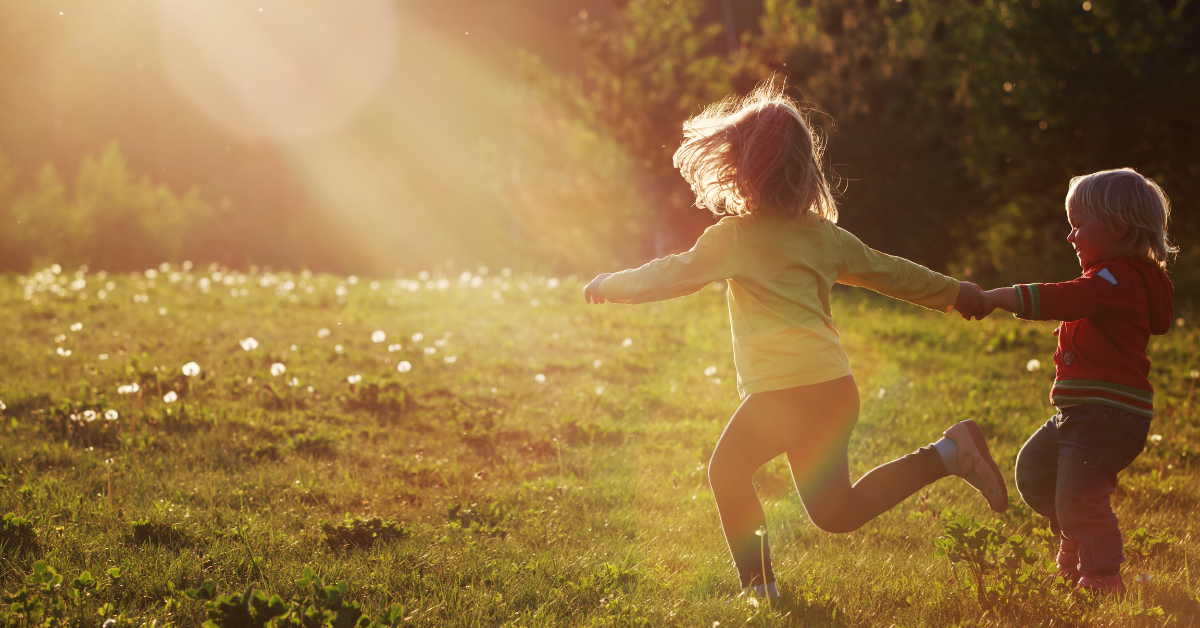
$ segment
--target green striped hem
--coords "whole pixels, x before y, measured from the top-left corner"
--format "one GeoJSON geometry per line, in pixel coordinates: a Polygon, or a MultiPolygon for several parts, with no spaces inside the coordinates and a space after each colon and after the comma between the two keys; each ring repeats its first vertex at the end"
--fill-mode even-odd
{"type": "Polygon", "coordinates": [[[1127,404],[1105,397],[1091,397],[1073,396],[1057,397],[1052,395],[1051,399],[1053,404],[1057,407],[1063,407],[1075,405],[1091,404],[1104,405],[1117,408],[1135,415],[1153,419],[1153,411],[1127,404]]]}
{"type": "Polygon", "coordinates": [[[1053,385],[1053,389],[1076,390],[1099,390],[1109,392],[1152,404],[1154,396],[1153,392],[1127,386],[1107,382],[1092,380],[1058,380],[1053,385]]]}

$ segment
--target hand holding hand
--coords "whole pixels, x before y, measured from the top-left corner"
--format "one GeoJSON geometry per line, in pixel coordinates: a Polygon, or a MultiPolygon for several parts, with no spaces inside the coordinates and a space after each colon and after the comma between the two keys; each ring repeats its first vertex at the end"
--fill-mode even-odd
{"type": "Polygon", "coordinates": [[[991,314],[997,305],[975,284],[968,282],[961,282],[959,295],[953,307],[964,320],[981,320],[991,314]]]}
{"type": "Polygon", "coordinates": [[[613,273],[603,273],[596,276],[584,289],[585,300],[589,303],[594,304],[601,304],[605,303],[605,299],[601,295],[599,289],[600,284],[613,273]]]}

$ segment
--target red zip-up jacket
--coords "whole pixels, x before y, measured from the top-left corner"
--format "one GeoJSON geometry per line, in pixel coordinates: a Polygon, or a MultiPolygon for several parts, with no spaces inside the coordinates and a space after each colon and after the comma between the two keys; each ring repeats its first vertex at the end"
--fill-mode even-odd
{"type": "Polygon", "coordinates": [[[1173,286],[1163,270],[1155,263],[1127,256],[1091,265],[1078,279],[1061,283],[1016,285],[1017,317],[1029,320],[1059,320],[1057,349],[1054,356],[1056,379],[1050,395],[1051,401],[1057,407],[1085,404],[1109,405],[1148,418],[1153,417],[1153,388],[1148,379],[1150,361],[1145,353],[1150,335],[1164,335],[1169,328],[1173,317],[1173,286]]]}

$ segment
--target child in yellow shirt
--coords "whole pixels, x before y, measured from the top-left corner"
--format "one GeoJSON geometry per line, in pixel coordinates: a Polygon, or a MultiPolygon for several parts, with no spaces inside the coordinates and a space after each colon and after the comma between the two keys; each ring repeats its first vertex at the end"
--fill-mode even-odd
{"type": "Polygon", "coordinates": [[[954,472],[980,490],[996,512],[1007,508],[1007,490],[978,427],[970,420],[951,426],[939,442],[876,468],[851,486],[846,448],[859,412],[859,394],[829,306],[833,283],[858,286],[942,312],[956,309],[965,318],[986,315],[990,306],[975,284],[962,283],[907,260],[874,251],[835,224],[838,212],[821,167],[822,146],[795,102],[767,83],[745,98],[720,102],[684,124],[685,140],[673,160],[697,196],[697,205],[723,218],[705,231],[691,250],[649,262],[639,268],[598,276],[583,290],[589,303],[642,303],[688,295],[717,280],[726,280],[738,390],[744,400],[729,422],[710,460],[709,476],[725,533],[743,588],[752,595],[778,596],[765,537],[756,535],[766,520],[751,481],[753,473],[768,461],[785,452],[808,515],[817,526],[829,532],[851,532],[929,484],[954,472]]]}

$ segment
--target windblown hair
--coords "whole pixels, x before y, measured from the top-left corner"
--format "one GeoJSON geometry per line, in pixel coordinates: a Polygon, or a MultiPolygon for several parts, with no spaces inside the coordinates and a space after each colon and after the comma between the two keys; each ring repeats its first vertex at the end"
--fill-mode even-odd
{"type": "Polygon", "coordinates": [[[1071,180],[1065,203],[1066,208],[1080,211],[1093,218],[1112,231],[1129,228],[1125,239],[1131,253],[1158,264],[1160,268],[1165,268],[1169,258],[1177,254],[1178,248],[1170,242],[1168,231],[1170,216],[1170,202],[1164,191],[1152,180],[1129,168],[1121,168],[1075,177],[1071,180]]]}
{"type": "Polygon", "coordinates": [[[683,124],[685,141],[675,153],[673,161],[696,195],[696,206],[711,210],[715,215],[773,213],[795,218],[811,212],[824,220],[837,222],[837,207],[821,167],[824,144],[820,136],[812,131],[799,105],[785,94],[782,86],[769,79],[745,97],[727,99],[711,106],[683,124]]]}

